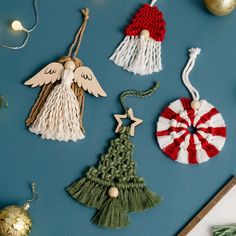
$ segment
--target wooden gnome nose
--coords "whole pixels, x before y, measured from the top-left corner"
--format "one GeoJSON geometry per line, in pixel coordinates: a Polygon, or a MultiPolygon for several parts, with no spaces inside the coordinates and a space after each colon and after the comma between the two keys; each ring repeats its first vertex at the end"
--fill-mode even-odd
{"type": "Polygon", "coordinates": [[[110,187],[108,191],[108,196],[112,198],[117,198],[119,194],[119,192],[118,188],[114,187],[110,187]]]}
{"type": "Polygon", "coordinates": [[[140,36],[146,38],[144,39],[148,39],[150,36],[150,32],[149,31],[145,29],[146,30],[142,30],[140,34],[140,36]]]}

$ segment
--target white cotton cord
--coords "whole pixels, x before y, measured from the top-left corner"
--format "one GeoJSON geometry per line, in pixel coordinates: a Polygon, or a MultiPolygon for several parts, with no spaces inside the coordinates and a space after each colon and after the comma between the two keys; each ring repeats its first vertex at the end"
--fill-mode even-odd
{"type": "Polygon", "coordinates": [[[152,5],[152,7],[156,4],[157,0],[152,0],[151,4],[150,5],[151,7],[152,5]]]}
{"type": "Polygon", "coordinates": [[[118,47],[110,58],[115,64],[122,67],[126,70],[135,74],[141,75],[148,75],[162,70],[161,51],[161,42],[153,40],[152,38],[148,39],[148,40],[142,37],[136,36],[126,36],[122,43],[118,47]]]}
{"type": "Polygon", "coordinates": [[[200,97],[199,93],[197,89],[193,87],[189,80],[189,75],[193,68],[194,67],[197,56],[200,54],[201,50],[200,48],[192,48],[188,51],[190,52],[189,56],[189,60],[184,70],[183,69],[182,78],[183,82],[185,86],[186,86],[190,93],[193,99],[193,101],[199,101],[200,97]]]}

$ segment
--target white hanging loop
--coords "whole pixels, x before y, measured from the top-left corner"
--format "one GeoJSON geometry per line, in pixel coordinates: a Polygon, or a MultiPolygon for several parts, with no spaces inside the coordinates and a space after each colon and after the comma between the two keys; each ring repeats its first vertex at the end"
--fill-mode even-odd
{"type": "Polygon", "coordinates": [[[156,4],[157,0],[152,0],[151,4],[150,5],[151,7],[152,5],[152,7],[156,4]]]}
{"type": "Polygon", "coordinates": [[[192,48],[188,51],[190,52],[189,56],[189,60],[184,70],[183,69],[182,78],[183,82],[185,86],[186,86],[190,93],[193,99],[193,101],[191,104],[192,108],[197,109],[199,109],[199,105],[200,107],[198,100],[199,102],[200,97],[199,93],[197,89],[193,87],[189,80],[189,75],[193,68],[194,67],[197,56],[200,54],[201,50],[200,48],[192,48]]]}

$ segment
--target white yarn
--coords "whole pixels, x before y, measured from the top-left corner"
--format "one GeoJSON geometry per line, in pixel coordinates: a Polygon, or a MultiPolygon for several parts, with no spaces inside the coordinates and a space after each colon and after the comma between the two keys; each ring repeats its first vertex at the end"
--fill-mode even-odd
{"type": "Polygon", "coordinates": [[[152,0],[151,4],[150,5],[151,7],[152,5],[152,7],[156,4],[157,0],[152,0]]]}
{"type": "Polygon", "coordinates": [[[161,55],[161,42],[156,41],[151,38],[146,39],[142,36],[126,36],[122,42],[110,58],[114,63],[135,74],[144,75],[152,74],[154,72],[158,72],[162,70],[161,55]]]}
{"type": "Polygon", "coordinates": [[[186,86],[190,93],[194,101],[199,101],[200,98],[198,90],[193,87],[189,80],[189,75],[193,68],[194,67],[197,56],[198,55],[200,54],[201,50],[202,49],[196,48],[192,48],[188,51],[190,52],[190,57],[188,62],[184,70],[183,69],[182,78],[183,82],[185,86],[186,86]]]}
{"type": "Polygon", "coordinates": [[[65,69],[62,75],[62,82],[53,89],[49,95],[44,105],[33,124],[30,128],[30,131],[37,134],[40,134],[42,138],[55,140],[62,141],[76,141],[84,138],[84,135],[81,129],[80,124],[80,106],[76,97],[71,87],[73,81],[74,75],[72,70],[65,69]]]}

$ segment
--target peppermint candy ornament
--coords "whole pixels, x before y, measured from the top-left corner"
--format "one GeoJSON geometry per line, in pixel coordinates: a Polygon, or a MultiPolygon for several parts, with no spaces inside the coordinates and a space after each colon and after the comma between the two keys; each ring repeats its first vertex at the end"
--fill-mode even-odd
{"type": "Polygon", "coordinates": [[[152,74],[154,72],[158,72],[162,70],[161,51],[161,45],[165,35],[165,21],[162,12],[155,6],[154,6],[157,0],[153,0],[149,6],[149,4],[145,4],[141,7],[132,20],[131,24],[126,27],[125,32],[125,37],[121,44],[118,47],[110,58],[117,65],[122,67],[126,70],[135,74],[144,75],[152,74]]]}
{"type": "Polygon", "coordinates": [[[197,55],[201,53],[199,48],[193,48],[189,50],[190,54],[190,58],[183,72],[182,78],[185,85],[189,91],[193,99],[185,98],[180,98],[170,104],[162,113],[157,123],[157,130],[156,134],[159,145],[163,152],[173,160],[185,164],[199,164],[207,161],[216,156],[223,148],[226,138],[226,126],[223,118],[216,108],[205,100],[201,100],[198,92],[191,84],[188,76],[194,66],[197,55]]]}

